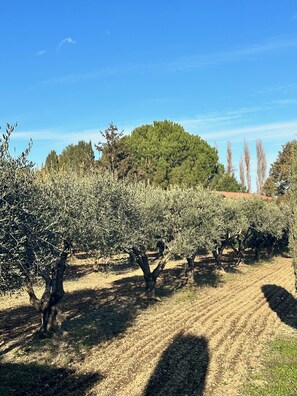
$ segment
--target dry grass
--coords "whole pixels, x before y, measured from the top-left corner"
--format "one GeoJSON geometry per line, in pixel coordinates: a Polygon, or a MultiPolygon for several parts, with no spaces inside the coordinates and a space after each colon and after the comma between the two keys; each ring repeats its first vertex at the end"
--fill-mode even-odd
{"type": "Polygon", "coordinates": [[[94,272],[92,261],[86,257],[80,256],[72,262],[67,271],[65,286],[66,294],[61,304],[63,327],[67,332],[63,337],[46,340],[32,340],[31,336],[38,325],[38,317],[28,304],[26,294],[1,298],[0,332],[0,377],[4,378],[0,393],[16,395],[80,395],[84,394],[105,396],[176,395],[239,395],[241,386],[249,372],[257,367],[266,341],[287,327],[293,328],[291,317],[297,303],[292,295],[293,279],[290,259],[281,258],[257,266],[241,265],[237,268],[227,267],[225,274],[215,271],[208,257],[197,264],[196,287],[175,290],[179,285],[178,275],[182,268],[182,261],[169,263],[160,279],[158,292],[162,299],[161,303],[146,302],[142,297],[143,287],[142,275],[139,269],[131,269],[119,262],[109,266],[110,273],[94,272]]]}

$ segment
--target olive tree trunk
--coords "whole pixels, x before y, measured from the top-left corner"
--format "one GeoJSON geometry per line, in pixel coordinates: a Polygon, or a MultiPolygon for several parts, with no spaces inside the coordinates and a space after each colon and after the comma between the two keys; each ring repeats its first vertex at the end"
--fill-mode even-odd
{"type": "Polygon", "coordinates": [[[45,282],[45,291],[40,299],[37,298],[33,288],[32,282],[29,281],[26,286],[26,289],[29,295],[30,301],[34,308],[39,312],[41,320],[41,325],[37,333],[41,336],[46,336],[52,333],[59,332],[60,329],[57,320],[58,309],[57,307],[64,294],[63,284],[65,267],[68,255],[68,251],[64,250],[61,254],[55,265],[49,273],[43,273],[42,276],[45,282]]]}
{"type": "Polygon", "coordinates": [[[222,244],[218,244],[218,246],[214,249],[213,249],[212,253],[216,262],[217,265],[219,269],[223,269],[222,264],[222,257],[225,247],[226,249],[227,243],[228,242],[224,241],[220,243],[222,244]]]}
{"type": "Polygon", "coordinates": [[[132,266],[137,265],[136,258],[136,256],[133,250],[134,249],[127,249],[123,250],[129,255],[128,260],[128,264],[132,266]]]}
{"type": "Polygon", "coordinates": [[[164,268],[168,260],[167,256],[163,257],[159,262],[156,268],[152,271],[151,271],[148,258],[144,248],[139,248],[133,247],[133,251],[136,257],[136,261],[140,267],[143,273],[145,282],[145,294],[146,298],[151,299],[156,299],[156,285],[157,279],[160,274],[164,268]]]}
{"type": "Polygon", "coordinates": [[[195,269],[194,262],[196,255],[197,254],[193,254],[192,256],[186,258],[185,269],[184,273],[186,280],[185,284],[194,284],[195,281],[194,276],[194,271],[195,269]]]}
{"type": "Polygon", "coordinates": [[[165,244],[163,240],[159,240],[157,243],[158,253],[158,257],[163,257],[164,255],[165,248],[165,244]]]}
{"type": "Polygon", "coordinates": [[[242,261],[244,256],[243,253],[243,243],[240,237],[238,235],[235,239],[238,247],[235,246],[235,242],[233,241],[230,242],[230,246],[234,252],[236,256],[236,261],[235,266],[238,266],[241,262],[242,261]]]}

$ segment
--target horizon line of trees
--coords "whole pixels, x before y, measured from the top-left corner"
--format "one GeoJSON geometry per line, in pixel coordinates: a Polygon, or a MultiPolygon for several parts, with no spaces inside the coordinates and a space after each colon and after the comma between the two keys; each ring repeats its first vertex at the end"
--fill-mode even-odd
{"type": "Polygon", "coordinates": [[[53,149],[48,155],[42,170],[50,171],[65,171],[70,170],[82,174],[94,168],[106,170],[116,174],[120,179],[125,178],[135,181],[145,181],[155,186],[166,188],[171,185],[177,185],[191,187],[199,185],[213,190],[238,192],[245,191],[245,187],[236,178],[234,172],[228,172],[219,161],[217,150],[211,146],[197,135],[192,135],[185,131],[181,125],[167,120],[163,121],[156,121],[151,125],[143,125],[133,130],[131,134],[126,137],[112,122],[105,131],[100,132],[102,141],[95,145],[95,149],[99,152],[100,159],[95,161],[95,155],[90,142],[79,141],[76,145],[68,145],[59,156],[53,149]]]}
{"type": "Polygon", "coordinates": [[[195,257],[202,251],[212,253],[217,267],[221,269],[223,252],[227,249],[233,252],[233,265],[239,265],[247,251],[252,251],[257,261],[262,255],[271,256],[287,246],[290,208],[286,205],[255,198],[250,199],[230,200],[201,187],[181,187],[169,185],[167,189],[147,183],[118,178],[115,173],[95,170],[81,175],[74,172],[36,172],[28,158],[29,149],[14,159],[9,152],[10,137],[14,128],[8,125],[0,141],[0,292],[7,293],[24,287],[28,293],[31,303],[39,313],[41,318],[40,334],[47,335],[49,331],[55,332],[59,330],[57,318],[59,304],[64,294],[63,282],[68,256],[74,249],[105,258],[124,253],[141,268],[144,277],[146,298],[155,298],[157,280],[169,259],[180,258],[185,262],[184,271],[179,275],[182,285],[193,283],[195,272],[195,257]],[[154,269],[150,265],[147,251],[158,247],[159,257],[154,269]],[[33,287],[42,280],[44,285],[44,291],[41,297],[37,297],[33,287]]]}
{"type": "MultiPolygon", "coordinates": [[[[81,175],[95,168],[107,170],[116,174],[120,178],[127,178],[134,181],[145,181],[157,186],[166,188],[170,185],[179,185],[189,187],[199,185],[216,191],[251,192],[251,157],[248,143],[244,139],[243,150],[239,163],[239,182],[236,177],[231,142],[227,142],[227,153],[226,167],[219,162],[217,149],[213,148],[198,136],[187,133],[181,125],[168,121],[159,121],[149,125],[143,125],[137,128],[127,136],[111,122],[106,130],[100,132],[101,141],[93,146],[100,156],[99,160],[95,160],[95,154],[91,142],[80,141],[76,144],[69,144],[59,156],[54,149],[48,154],[41,171],[74,171],[81,175]]],[[[280,197],[286,194],[289,184],[288,171],[291,161],[291,149],[297,149],[296,141],[288,142],[279,153],[277,158],[271,167],[267,178],[267,162],[265,150],[261,139],[256,139],[257,170],[256,179],[257,193],[271,197],[280,197]]]]}

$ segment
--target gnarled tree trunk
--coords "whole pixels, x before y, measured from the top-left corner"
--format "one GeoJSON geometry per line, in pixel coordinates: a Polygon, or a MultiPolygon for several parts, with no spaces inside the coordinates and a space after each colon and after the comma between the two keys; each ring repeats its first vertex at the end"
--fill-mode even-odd
{"type": "Polygon", "coordinates": [[[164,241],[160,240],[157,243],[158,253],[158,257],[163,257],[165,249],[165,245],[164,241]]]}
{"type": "Polygon", "coordinates": [[[269,237],[267,241],[267,250],[268,258],[272,258],[273,254],[274,254],[274,250],[276,243],[275,239],[273,237],[269,237]]]}
{"type": "Polygon", "coordinates": [[[255,261],[259,261],[261,257],[261,242],[257,239],[255,239],[254,244],[254,259],[255,261]]]}
{"type": "Polygon", "coordinates": [[[293,257],[293,265],[295,280],[295,288],[297,294],[297,257],[293,257]]]}
{"type": "Polygon", "coordinates": [[[38,331],[39,336],[44,336],[59,331],[59,326],[57,320],[58,309],[57,306],[64,294],[63,281],[64,273],[69,250],[65,247],[56,264],[49,273],[43,273],[42,276],[45,282],[45,291],[40,299],[37,298],[30,280],[27,284],[26,289],[29,295],[30,302],[40,314],[41,320],[41,325],[38,331]]]}
{"type": "Polygon", "coordinates": [[[125,249],[124,251],[129,255],[128,260],[128,264],[132,266],[136,265],[137,264],[136,260],[136,256],[133,250],[134,249],[125,249]]]}
{"type": "Polygon", "coordinates": [[[168,260],[167,256],[163,257],[159,262],[156,268],[151,272],[147,255],[144,248],[139,248],[133,247],[133,251],[136,257],[136,260],[143,272],[145,283],[145,296],[149,299],[156,299],[156,282],[158,277],[164,268],[168,260]]]}
{"type": "Polygon", "coordinates": [[[184,276],[185,274],[186,280],[186,284],[192,284],[195,282],[194,275],[194,259],[195,261],[196,254],[194,254],[191,256],[186,258],[185,269],[184,276]]]}
{"type": "Polygon", "coordinates": [[[232,249],[236,255],[237,259],[235,265],[236,266],[238,266],[241,262],[244,256],[243,255],[243,249],[242,245],[243,245],[241,238],[239,236],[235,238],[238,244],[238,248],[236,248],[235,243],[231,242],[230,241],[230,245],[232,249]]]}
{"type": "Polygon", "coordinates": [[[223,252],[226,246],[226,243],[222,242],[221,245],[218,245],[217,248],[212,251],[212,253],[215,259],[217,265],[219,269],[223,269],[222,264],[222,258],[223,252]]]}

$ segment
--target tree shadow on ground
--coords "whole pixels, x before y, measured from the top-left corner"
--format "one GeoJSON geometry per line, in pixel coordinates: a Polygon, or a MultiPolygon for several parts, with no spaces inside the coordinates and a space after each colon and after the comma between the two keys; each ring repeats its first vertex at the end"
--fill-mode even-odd
{"type": "Polygon", "coordinates": [[[119,275],[127,273],[139,268],[136,264],[132,265],[128,262],[128,259],[122,258],[107,262],[95,263],[95,258],[93,262],[87,262],[89,263],[82,262],[81,265],[79,260],[73,260],[67,265],[65,273],[65,280],[72,281],[76,281],[76,280],[92,273],[97,272],[102,273],[107,275],[113,273],[111,274],[119,275]]]}
{"type": "MultiPolygon", "coordinates": [[[[138,314],[149,307],[157,303],[155,300],[148,300],[143,296],[144,290],[144,283],[143,276],[136,275],[115,280],[112,284],[112,287],[99,289],[86,289],[77,291],[65,296],[63,300],[62,311],[64,319],[63,323],[63,327],[69,334],[75,345],[87,348],[97,345],[101,342],[110,340],[123,334],[133,323],[138,314]]],[[[177,280],[180,269],[168,269],[163,272],[158,280],[157,295],[161,297],[169,297],[174,291],[171,284],[177,280]]]]}
{"type": "Polygon", "coordinates": [[[224,272],[229,273],[241,273],[240,269],[238,269],[234,262],[232,258],[230,258],[230,254],[223,255],[220,269],[214,258],[210,256],[206,257],[200,257],[199,261],[195,260],[195,275],[194,273],[195,284],[198,286],[204,286],[217,287],[223,283],[223,279],[222,275],[224,272]],[[221,269],[222,272],[218,271],[221,269]]]}
{"type": "Polygon", "coordinates": [[[67,264],[67,266],[65,272],[65,276],[64,280],[67,281],[75,281],[94,272],[93,264],[78,264],[76,261],[75,263],[67,264]]]}
{"type": "MultiPolygon", "coordinates": [[[[143,276],[130,276],[114,281],[111,286],[99,289],[94,288],[79,290],[70,293],[66,293],[59,306],[60,312],[58,317],[62,322],[62,328],[67,332],[63,340],[68,342],[69,349],[66,353],[75,352],[83,359],[82,349],[86,349],[117,336],[124,332],[133,322],[138,313],[156,302],[148,300],[142,297],[144,290],[143,276]]],[[[0,348],[0,356],[14,349],[19,347],[25,351],[51,346],[51,354],[59,347],[57,340],[44,340],[32,339],[32,334],[38,329],[40,320],[36,310],[29,306],[21,306],[0,311],[0,327],[1,331],[0,348]]],[[[170,277],[166,272],[161,278],[159,284],[160,295],[165,296],[171,295],[170,286],[166,283],[170,277]]]]}
{"type": "Polygon", "coordinates": [[[19,306],[21,307],[12,308],[0,311],[0,331],[1,335],[0,340],[0,347],[4,347],[0,351],[0,356],[3,355],[16,347],[21,346],[28,338],[32,333],[37,330],[39,323],[39,317],[36,311],[33,307],[29,306],[19,306]],[[7,344],[11,342],[12,342],[8,347],[7,344]]]}
{"type": "MultiPolygon", "coordinates": [[[[122,255],[118,257],[114,257],[107,259],[106,258],[106,262],[101,258],[100,263],[96,263],[96,259],[94,255],[80,252],[75,255],[75,256],[67,266],[65,273],[65,280],[76,280],[89,274],[95,272],[99,272],[107,275],[112,274],[119,275],[128,273],[139,268],[138,263],[130,263],[128,254],[122,255]],[[84,261],[88,259],[88,262],[84,261]]],[[[160,258],[159,253],[154,251],[146,252],[150,262],[149,265],[155,266],[160,258]]]]}
{"type": "Polygon", "coordinates": [[[225,271],[226,272],[233,272],[240,273],[239,266],[239,264],[237,264],[237,256],[231,251],[227,252],[226,252],[222,255],[221,262],[221,266],[218,266],[217,262],[216,261],[212,255],[205,256],[203,257],[199,257],[199,259],[197,262],[199,266],[199,263],[202,267],[207,266],[208,266],[210,270],[216,270],[221,269],[225,271]]]}
{"type": "Polygon", "coordinates": [[[147,385],[144,396],[168,395],[173,396],[187,395],[196,396],[202,396],[204,391],[206,378],[209,362],[208,341],[203,337],[198,337],[191,335],[185,335],[179,334],[165,351],[162,356],[156,368],[147,385]]]}
{"type": "Polygon", "coordinates": [[[276,312],[281,321],[290,326],[297,329],[297,301],[292,294],[282,287],[277,285],[264,285],[261,289],[271,309],[276,312]]]}
{"type": "MultiPolygon", "coordinates": [[[[66,293],[60,304],[60,312],[58,316],[62,322],[62,328],[67,332],[62,340],[68,345],[63,353],[67,353],[74,360],[83,360],[88,349],[105,341],[110,340],[123,334],[134,322],[139,313],[157,302],[143,298],[144,288],[143,275],[134,275],[116,280],[108,287],[97,289],[92,288],[66,293]]],[[[32,334],[39,328],[39,315],[31,306],[21,306],[0,311],[0,327],[1,331],[0,350],[0,356],[5,354],[9,351],[18,348],[28,353],[39,348],[49,350],[52,356],[59,354],[59,343],[61,339],[45,340],[31,339],[32,334]]],[[[157,295],[163,298],[172,296],[176,289],[176,285],[180,284],[181,267],[177,267],[163,270],[157,282],[157,295]]],[[[218,275],[212,272],[208,265],[204,267],[198,266],[196,273],[197,285],[204,285],[217,286],[220,281],[218,275]]]]}
{"type": "Polygon", "coordinates": [[[9,363],[0,363],[0,394],[3,396],[36,396],[83,395],[97,382],[104,378],[100,373],[95,373],[76,374],[75,370],[63,368],[54,368],[49,366],[33,364],[9,363]]]}
{"type": "Polygon", "coordinates": [[[201,259],[199,261],[195,261],[195,268],[194,277],[195,285],[198,286],[206,286],[215,287],[219,286],[220,283],[222,283],[222,278],[220,274],[218,273],[216,264],[215,264],[213,259],[209,257],[201,259]]]}
{"type": "Polygon", "coordinates": [[[255,252],[251,249],[246,249],[244,252],[244,256],[242,261],[247,265],[254,266],[260,265],[263,262],[273,262],[274,259],[278,256],[279,256],[286,257],[284,256],[283,256],[282,252],[276,252],[272,254],[268,254],[265,250],[261,251],[260,255],[258,259],[255,258],[255,252]]]}

